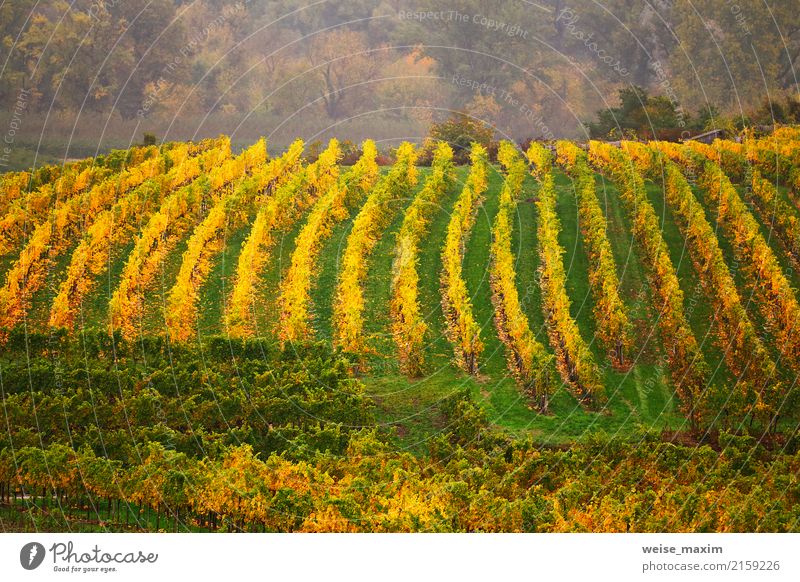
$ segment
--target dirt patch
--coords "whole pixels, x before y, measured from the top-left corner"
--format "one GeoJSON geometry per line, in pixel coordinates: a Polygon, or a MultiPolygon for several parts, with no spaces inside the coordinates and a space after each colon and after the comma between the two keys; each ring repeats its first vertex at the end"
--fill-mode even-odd
{"type": "Polygon", "coordinates": [[[404,438],[409,435],[410,432],[406,426],[401,424],[396,424],[398,425],[394,425],[394,427],[397,437],[402,438],[404,438]]]}

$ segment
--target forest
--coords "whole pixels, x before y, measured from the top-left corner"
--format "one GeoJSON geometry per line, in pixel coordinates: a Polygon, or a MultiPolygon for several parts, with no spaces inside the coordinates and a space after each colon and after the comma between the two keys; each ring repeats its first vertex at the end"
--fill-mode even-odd
{"type": "MultiPolygon", "coordinates": [[[[265,135],[284,148],[299,135],[359,141],[401,135],[425,136],[431,123],[442,121],[453,111],[465,111],[509,139],[544,138],[586,138],[597,111],[616,107],[618,91],[639,87],[658,100],[648,104],[646,123],[682,130],[728,126],[797,122],[797,67],[800,56],[800,17],[791,2],[713,0],[699,5],[688,0],[520,1],[454,0],[445,4],[427,0],[413,4],[400,0],[361,0],[308,5],[297,0],[223,2],[219,0],[74,0],[20,0],[0,6],[0,95],[9,124],[17,116],[11,170],[33,165],[34,152],[41,161],[91,156],[113,148],[125,148],[144,131],[171,141],[230,135],[239,148],[265,135]]],[[[603,137],[612,127],[605,118],[591,137],[603,137]]]]}

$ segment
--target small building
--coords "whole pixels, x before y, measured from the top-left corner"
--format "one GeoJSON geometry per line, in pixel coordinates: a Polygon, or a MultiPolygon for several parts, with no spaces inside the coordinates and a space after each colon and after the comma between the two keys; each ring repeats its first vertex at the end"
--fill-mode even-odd
{"type": "Polygon", "coordinates": [[[701,142],[707,144],[711,144],[716,139],[725,139],[726,135],[726,131],[723,129],[714,129],[700,134],[688,137],[681,141],[688,141],[692,140],[701,142]]]}

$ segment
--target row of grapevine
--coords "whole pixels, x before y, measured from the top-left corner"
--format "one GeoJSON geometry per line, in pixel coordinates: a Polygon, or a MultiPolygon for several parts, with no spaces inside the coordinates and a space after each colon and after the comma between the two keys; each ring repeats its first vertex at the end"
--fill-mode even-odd
{"type": "Polygon", "coordinates": [[[85,159],[80,162],[56,166],[57,170],[52,172],[51,179],[33,187],[33,172],[11,172],[0,176],[0,224],[4,228],[0,234],[0,250],[6,253],[11,245],[13,233],[4,233],[11,228],[19,228],[30,216],[30,222],[41,217],[42,213],[46,217],[56,200],[63,200],[82,190],[94,177],[106,172],[102,165],[87,164],[85,159]]]}
{"type": "Polygon", "coordinates": [[[49,217],[57,201],[62,202],[86,190],[86,188],[95,184],[100,176],[107,177],[108,173],[106,169],[101,167],[91,166],[80,170],[74,170],[63,173],[58,179],[51,183],[47,183],[35,191],[27,194],[10,205],[7,211],[0,221],[0,254],[8,254],[40,224],[49,217]]]}
{"type": "Polygon", "coordinates": [[[121,279],[109,302],[109,318],[111,330],[120,330],[125,337],[132,337],[139,327],[142,315],[144,294],[168,254],[180,238],[203,211],[205,205],[218,199],[225,194],[225,190],[256,167],[261,165],[267,160],[264,141],[255,144],[234,159],[228,159],[220,165],[207,169],[201,178],[183,187],[164,199],[158,211],[153,214],[142,229],[126,262],[121,279]]]}
{"type": "Polygon", "coordinates": [[[589,259],[589,281],[594,303],[594,317],[597,324],[597,334],[605,349],[610,353],[614,366],[619,369],[627,368],[626,355],[632,344],[631,325],[619,292],[619,282],[616,265],[608,237],[606,219],[597,197],[594,173],[589,169],[586,153],[571,142],[560,141],[556,143],[557,160],[573,177],[579,213],[581,232],[589,259]]]}
{"type": "Polygon", "coordinates": [[[717,139],[711,145],[693,140],[686,141],[686,148],[719,164],[733,181],[737,182],[741,182],[745,179],[750,163],[746,157],[746,150],[745,145],[727,140],[721,140],[717,139]]]}
{"type": "Polygon", "coordinates": [[[184,161],[189,155],[189,147],[185,144],[180,144],[173,148],[159,150],[156,155],[135,166],[129,167],[99,183],[80,196],[73,196],[62,203],[57,205],[50,218],[57,241],[64,243],[71,242],[72,238],[82,232],[98,214],[111,205],[121,196],[136,188],[148,180],[161,175],[169,168],[184,161]]]}
{"type": "Polygon", "coordinates": [[[193,148],[193,155],[174,165],[164,174],[152,178],[122,197],[110,208],[99,213],[89,227],[71,256],[65,277],[59,285],[57,294],[51,306],[49,325],[56,328],[72,328],[84,297],[97,286],[97,277],[109,267],[112,249],[117,245],[126,244],[134,235],[134,227],[149,217],[155,207],[175,189],[197,178],[203,171],[217,166],[230,157],[230,142],[228,138],[220,138],[216,140],[205,140],[193,148]]]}
{"type": "Polygon", "coordinates": [[[552,153],[539,143],[532,142],[527,153],[529,161],[534,164],[534,171],[540,182],[539,196],[536,204],[538,212],[538,240],[540,260],[539,273],[542,296],[542,304],[551,344],[556,354],[558,368],[566,382],[581,402],[591,406],[605,399],[603,381],[589,346],[581,335],[577,324],[570,312],[570,300],[566,290],[566,276],[563,263],[564,250],[558,240],[561,228],[556,209],[557,200],[554,177],[552,171],[552,153]]]}
{"type": "Polygon", "coordinates": [[[685,142],[686,150],[705,157],[721,166],[731,180],[736,183],[741,183],[748,179],[750,171],[757,170],[769,179],[791,187],[796,192],[800,187],[800,156],[794,140],[788,139],[782,134],[778,133],[771,136],[757,139],[750,135],[745,137],[743,143],[717,139],[710,145],[692,140],[685,142]]]}
{"type": "Polygon", "coordinates": [[[718,223],[736,251],[749,285],[753,289],[755,301],[768,327],[772,332],[778,349],[787,365],[796,371],[800,371],[800,305],[791,286],[771,248],[761,233],[757,222],[731,182],[718,165],[684,150],[677,153],[675,145],[658,142],[657,147],[670,157],[684,164],[684,169],[697,175],[699,184],[718,210],[718,223]]]}
{"type": "Polygon", "coordinates": [[[800,156],[796,142],[781,139],[770,136],[758,139],[748,135],[743,144],[748,162],[753,166],[758,167],[764,174],[796,189],[800,182],[800,156]]]}
{"type": "Polygon", "coordinates": [[[548,413],[550,396],[558,386],[554,373],[553,357],[536,338],[521,305],[516,284],[517,278],[514,255],[512,251],[512,226],[517,204],[528,169],[513,143],[502,141],[499,147],[497,158],[507,172],[499,197],[499,208],[493,225],[491,249],[492,260],[490,277],[496,329],[506,349],[508,368],[523,390],[541,413],[548,413]]]}
{"type": "MultiPolygon", "coordinates": [[[[592,141],[589,147],[590,160],[593,164],[611,177],[617,185],[632,228],[633,235],[639,246],[639,251],[650,282],[651,296],[674,385],[685,410],[692,411],[707,387],[709,375],[709,368],[700,350],[696,339],[689,325],[684,307],[684,298],[668,248],[661,232],[659,220],[648,198],[643,179],[628,154],[608,144],[592,141]]],[[[690,415],[690,420],[694,422],[694,416],[690,415]]]]}
{"type": "Polygon", "coordinates": [[[247,209],[251,207],[256,197],[265,191],[269,193],[289,179],[299,165],[303,147],[302,142],[296,141],[284,155],[260,167],[255,164],[250,165],[258,168],[252,175],[243,180],[233,189],[228,190],[212,207],[203,221],[196,228],[189,239],[175,284],[170,291],[167,301],[166,322],[171,339],[175,341],[186,341],[191,336],[196,318],[200,288],[210,272],[213,258],[221,249],[226,230],[238,226],[246,219],[247,209]]]}
{"type": "Polygon", "coordinates": [[[254,316],[261,273],[268,260],[278,232],[290,227],[300,218],[300,213],[333,186],[339,178],[339,161],[342,155],[338,140],[332,139],[326,149],[314,163],[295,173],[291,179],[280,187],[262,203],[239,256],[233,289],[227,306],[226,321],[228,333],[236,337],[250,337],[255,333],[254,316]]]}
{"type": "MultiPolygon", "coordinates": [[[[0,216],[4,216],[12,205],[27,206],[26,197],[49,185],[48,192],[52,192],[56,182],[64,175],[69,174],[70,178],[60,184],[57,190],[68,196],[73,189],[77,177],[89,167],[103,168],[111,172],[119,172],[123,167],[137,165],[152,155],[155,148],[149,147],[136,147],[126,150],[113,150],[108,154],[59,164],[45,165],[29,170],[7,172],[0,175],[0,216]]],[[[163,147],[172,147],[171,143],[163,147]]]]}
{"type": "MultiPolygon", "coordinates": [[[[745,194],[752,203],[755,210],[761,217],[764,224],[776,233],[794,267],[800,270],[800,219],[798,209],[784,200],[772,178],[765,178],[760,168],[756,166],[750,166],[744,155],[726,150],[720,150],[723,140],[717,140],[713,146],[688,142],[686,148],[718,164],[729,178],[739,174],[749,178],[746,182],[745,194]],[[727,155],[719,155],[720,151],[726,151],[727,155]]],[[[685,156],[680,159],[688,161],[685,156]]]]}
{"type": "Polygon", "coordinates": [[[776,411],[774,395],[780,393],[775,364],[760,338],[742,303],[733,278],[725,262],[714,229],[706,218],[703,207],[693,194],[690,184],[675,163],[641,144],[623,142],[623,148],[628,151],[642,171],[658,179],[663,179],[665,198],[687,243],[690,257],[700,278],[706,296],[715,309],[714,322],[718,344],[724,355],[727,366],[738,379],[736,389],[728,392],[723,410],[710,410],[705,402],[681,402],[686,413],[695,425],[702,414],[712,417],[725,413],[739,421],[749,416],[768,415],[767,421],[771,422],[776,411]]]}
{"type": "MultiPolygon", "coordinates": [[[[20,205],[24,207],[31,205],[24,199],[49,184],[54,185],[65,174],[72,175],[66,182],[62,182],[55,190],[60,194],[53,202],[62,201],[75,192],[74,184],[78,175],[89,167],[103,168],[109,173],[119,173],[126,167],[137,166],[155,155],[158,149],[152,146],[138,146],[127,149],[117,149],[93,158],[86,158],[59,164],[43,165],[30,170],[3,173],[0,177],[0,216],[4,216],[12,205],[20,205]]],[[[195,150],[204,148],[203,141],[197,144],[189,142],[187,146],[191,155],[195,155],[195,150]]],[[[176,147],[176,143],[169,142],[161,145],[161,152],[176,147]]]]}
{"type": "MultiPolygon", "coordinates": [[[[743,142],[739,143],[726,140],[715,140],[714,147],[724,152],[729,152],[739,157],[742,166],[746,165],[750,169],[757,169],[770,180],[787,187],[795,205],[800,206],[798,195],[800,191],[800,150],[791,128],[779,128],[771,135],[756,139],[752,134],[747,134],[743,142]]],[[[726,172],[731,170],[724,157],[720,159],[711,159],[722,166],[726,172]]],[[[733,172],[729,175],[737,181],[738,175],[733,172]]]]}
{"type": "Polygon", "coordinates": [[[89,198],[100,200],[104,193],[116,188],[121,192],[133,186],[125,182],[131,179],[131,175],[146,174],[154,169],[160,170],[163,165],[164,156],[168,155],[174,144],[166,144],[161,148],[152,147],[142,148],[134,148],[129,151],[117,150],[105,157],[101,157],[94,161],[85,160],[65,166],[56,179],[42,185],[37,189],[19,197],[9,204],[0,220],[0,254],[9,253],[38,226],[47,220],[62,207],[67,206],[66,212],[73,212],[77,196],[90,190],[101,189],[89,198]]]}
{"type": "Polygon", "coordinates": [[[118,197],[152,177],[162,172],[165,166],[173,160],[179,161],[188,154],[188,146],[179,146],[129,169],[113,175],[81,194],[72,196],[53,210],[47,219],[37,226],[23,248],[17,260],[6,274],[6,281],[0,292],[0,328],[7,330],[15,326],[25,315],[29,307],[31,296],[44,285],[48,268],[52,261],[61,254],[81,228],[118,197]]]}
{"type": "Polygon", "coordinates": [[[477,375],[479,366],[479,358],[484,348],[480,335],[480,327],[474,316],[472,304],[463,273],[463,261],[466,243],[471,233],[478,207],[488,187],[488,152],[482,145],[474,143],[470,153],[471,169],[460,195],[453,209],[447,229],[445,242],[442,254],[443,265],[441,279],[443,312],[446,325],[446,334],[453,347],[456,364],[469,374],[477,375]]]}
{"type": "Polygon", "coordinates": [[[800,137],[797,127],[777,127],[772,135],[757,141],[753,140],[747,142],[751,147],[761,145],[761,158],[768,162],[759,168],[764,175],[770,180],[775,179],[788,187],[794,204],[800,207],[800,151],[798,144],[800,137]],[[769,149],[770,153],[763,153],[769,149]],[[777,152],[776,156],[771,152],[777,152]]]}
{"type": "Polygon", "coordinates": [[[758,169],[753,168],[750,193],[756,209],[761,215],[766,225],[773,228],[792,262],[795,269],[800,270],[800,216],[798,216],[798,209],[784,200],[781,196],[776,186],[771,180],[764,178],[758,169]]]}
{"type": "Polygon", "coordinates": [[[781,126],[775,127],[772,135],[773,139],[780,141],[796,141],[800,140],[800,129],[796,126],[790,126],[781,126]]]}
{"type": "Polygon", "coordinates": [[[349,216],[349,207],[359,202],[373,186],[378,178],[380,170],[376,162],[377,149],[373,140],[366,140],[362,146],[362,155],[357,163],[315,203],[302,229],[295,240],[295,247],[291,259],[291,264],[281,282],[279,299],[280,313],[279,338],[281,342],[298,342],[312,339],[313,330],[310,312],[311,292],[314,274],[314,266],[322,244],[330,236],[333,226],[349,216]]]}
{"type": "Polygon", "coordinates": [[[73,169],[79,166],[84,167],[93,161],[91,160],[81,160],[77,162],[68,163],[61,165],[45,165],[31,170],[11,171],[0,174],[0,215],[5,215],[10,205],[18,203],[23,197],[48,183],[56,181],[63,171],[73,169]]]}
{"type": "Polygon", "coordinates": [[[408,375],[417,376],[423,372],[424,362],[423,348],[427,326],[424,319],[419,299],[419,278],[418,267],[420,243],[427,232],[432,213],[437,209],[440,200],[453,184],[453,150],[446,142],[439,142],[435,149],[430,173],[423,187],[406,210],[400,230],[397,237],[392,273],[392,297],[390,306],[391,310],[393,338],[397,347],[401,369],[408,375]]]}
{"type": "Polygon", "coordinates": [[[371,192],[354,220],[341,261],[341,265],[335,293],[333,321],[335,345],[345,351],[357,354],[366,350],[363,331],[364,293],[362,286],[367,273],[368,259],[380,237],[383,230],[393,215],[397,201],[407,198],[417,181],[417,170],[416,166],[417,152],[412,144],[405,142],[398,147],[396,162],[387,174],[380,179],[371,192]]]}
{"type": "Polygon", "coordinates": [[[22,171],[18,172],[10,172],[0,175],[0,215],[5,215],[12,204],[19,204],[20,200],[31,190],[32,177],[32,173],[27,171],[22,171]]]}

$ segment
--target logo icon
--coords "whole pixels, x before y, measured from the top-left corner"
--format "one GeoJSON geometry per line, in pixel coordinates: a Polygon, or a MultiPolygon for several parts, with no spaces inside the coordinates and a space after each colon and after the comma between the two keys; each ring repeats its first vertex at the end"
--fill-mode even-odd
{"type": "Polygon", "coordinates": [[[20,552],[20,562],[23,568],[27,570],[33,570],[40,566],[45,557],[45,549],[43,545],[37,542],[30,542],[23,546],[20,552]]]}

